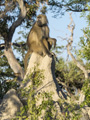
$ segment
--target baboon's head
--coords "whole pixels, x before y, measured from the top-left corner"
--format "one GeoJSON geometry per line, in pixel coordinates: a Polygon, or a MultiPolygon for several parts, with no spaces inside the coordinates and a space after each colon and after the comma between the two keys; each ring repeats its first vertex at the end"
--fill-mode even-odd
{"type": "Polygon", "coordinates": [[[36,21],[38,26],[42,27],[43,26],[47,25],[48,23],[48,21],[46,15],[41,14],[37,16],[37,20],[36,21]]]}

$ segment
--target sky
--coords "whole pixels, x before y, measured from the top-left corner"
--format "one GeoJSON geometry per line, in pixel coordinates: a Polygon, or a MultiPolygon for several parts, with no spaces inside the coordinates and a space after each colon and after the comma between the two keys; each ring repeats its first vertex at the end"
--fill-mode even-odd
{"type": "MultiPolygon", "coordinates": [[[[54,15],[49,13],[47,15],[49,21],[50,35],[52,37],[56,37],[59,45],[60,43],[60,42],[59,38],[60,40],[59,36],[64,37],[66,36],[66,33],[69,38],[70,34],[70,33],[67,26],[70,24],[70,18],[68,13],[67,13],[63,16],[61,17],[63,18],[57,17],[59,18],[55,18],[51,17],[54,15]]],[[[73,13],[72,16],[73,19],[75,24],[74,37],[75,40],[74,43],[77,43],[79,39],[79,36],[80,38],[83,34],[82,30],[80,29],[83,29],[86,25],[85,19],[80,17],[81,14],[79,13],[73,13]]]]}
{"type": "MultiPolygon", "coordinates": [[[[47,15],[49,22],[50,33],[50,37],[55,37],[57,40],[57,45],[62,45],[66,46],[67,45],[67,41],[66,41],[60,38],[67,38],[67,37],[69,38],[71,33],[70,32],[68,29],[68,24],[69,26],[71,19],[70,21],[70,16],[68,12],[66,12],[65,15],[61,16],[63,17],[57,16],[59,17],[55,18],[51,17],[54,15],[52,13],[48,13],[47,15]]],[[[84,36],[83,35],[83,33],[82,29],[86,27],[86,23],[85,18],[79,16],[81,16],[81,13],[72,13],[72,17],[75,24],[74,35],[73,46],[76,46],[78,49],[79,45],[78,47],[78,42],[80,41],[80,37],[84,36]]],[[[58,56],[61,56],[66,59],[67,55],[67,51],[62,51],[64,52],[60,55],[58,56]]]]}
{"type": "MultiPolygon", "coordinates": [[[[58,46],[62,45],[66,45],[68,43],[60,38],[60,37],[64,38],[68,37],[69,39],[70,35],[70,32],[67,27],[70,23],[70,17],[68,13],[64,13],[66,14],[61,17],[59,16],[56,18],[53,17],[53,15],[55,14],[51,13],[51,11],[48,11],[47,15],[46,13],[48,20],[49,24],[47,25],[49,25],[50,33],[50,37],[58,39],[57,40],[57,44],[58,46]]],[[[84,35],[83,34],[82,29],[86,26],[86,22],[85,19],[80,17],[81,15],[81,13],[72,13],[72,17],[74,21],[75,25],[74,36],[74,41],[73,46],[77,46],[79,41],[80,41],[80,37],[84,35]]],[[[16,33],[20,30],[22,30],[22,28],[20,27],[18,27],[15,32],[14,36],[13,37],[13,43],[14,41],[14,40],[18,38],[20,36],[16,33]]],[[[58,56],[60,56],[66,59],[67,55],[67,52],[66,51],[62,51],[64,52],[58,56]]]]}
{"type": "MultiPolygon", "coordinates": [[[[48,20],[49,20],[49,24],[50,32],[51,36],[56,36],[54,37],[63,36],[65,37],[67,35],[65,34],[70,35],[70,33],[67,27],[70,23],[70,18],[68,13],[67,13],[63,16],[62,17],[62,18],[57,17],[59,18],[54,18],[53,19],[52,14],[47,14],[48,20]]],[[[79,39],[79,37],[83,35],[83,33],[81,29],[82,29],[86,26],[86,22],[85,19],[80,17],[81,14],[79,13],[72,13],[72,17],[74,21],[75,25],[74,35],[74,39],[77,39],[73,42],[76,42],[76,44],[79,39]]]]}

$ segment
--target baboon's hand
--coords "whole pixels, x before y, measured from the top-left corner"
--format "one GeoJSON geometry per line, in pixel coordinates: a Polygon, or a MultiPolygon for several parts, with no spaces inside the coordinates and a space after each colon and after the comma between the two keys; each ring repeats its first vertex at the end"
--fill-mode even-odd
{"type": "Polygon", "coordinates": [[[54,56],[50,53],[47,55],[50,57],[54,56]]]}

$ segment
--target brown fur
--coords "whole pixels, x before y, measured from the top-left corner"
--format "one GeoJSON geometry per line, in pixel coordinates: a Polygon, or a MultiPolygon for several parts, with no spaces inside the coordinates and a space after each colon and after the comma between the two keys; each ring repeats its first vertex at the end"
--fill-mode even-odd
{"type": "Polygon", "coordinates": [[[44,15],[39,15],[38,14],[37,19],[30,32],[28,36],[27,43],[29,49],[28,50],[27,54],[25,56],[24,62],[25,68],[25,72],[27,67],[27,62],[29,55],[33,52],[37,53],[44,56],[47,55],[51,57],[52,55],[50,52],[50,50],[53,44],[54,44],[54,48],[56,44],[56,39],[52,38],[49,37],[49,33],[48,22],[47,17],[44,15]]]}

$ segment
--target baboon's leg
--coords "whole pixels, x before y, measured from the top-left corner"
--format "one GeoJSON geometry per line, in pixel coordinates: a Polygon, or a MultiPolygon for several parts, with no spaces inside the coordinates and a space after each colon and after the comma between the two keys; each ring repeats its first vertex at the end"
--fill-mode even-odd
{"type": "MultiPolygon", "coordinates": [[[[43,41],[41,41],[40,45],[43,51],[44,57],[46,54],[50,57],[52,57],[51,52],[50,54],[49,49],[46,48],[49,48],[45,46],[43,41]]],[[[48,44],[47,45],[48,47],[48,44]]]]}
{"type": "Polygon", "coordinates": [[[49,44],[47,40],[45,39],[43,39],[43,44],[45,45],[46,49],[50,50],[49,49],[49,44]]]}
{"type": "Polygon", "coordinates": [[[29,55],[33,52],[37,53],[41,55],[43,55],[43,53],[41,47],[37,45],[36,44],[34,41],[33,44],[32,42],[28,51],[25,56],[24,63],[25,73],[28,65],[28,61],[29,55]]]}
{"type": "Polygon", "coordinates": [[[33,42],[30,46],[30,50],[33,52],[40,54],[38,55],[43,55],[43,51],[40,45],[41,44],[39,44],[35,42],[33,42]]]}
{"type": "Polygon", "coordinates": [[[45,57],[46,54],[50,56],[51,57],[52,56],[49,51],[48,43],[46,39],[42,39],[44,40],[37,42],[39,43],[34,42],[30,45],[30,49],[31,51],[39,54],[40,55],[44,55],[45,57]]]}

